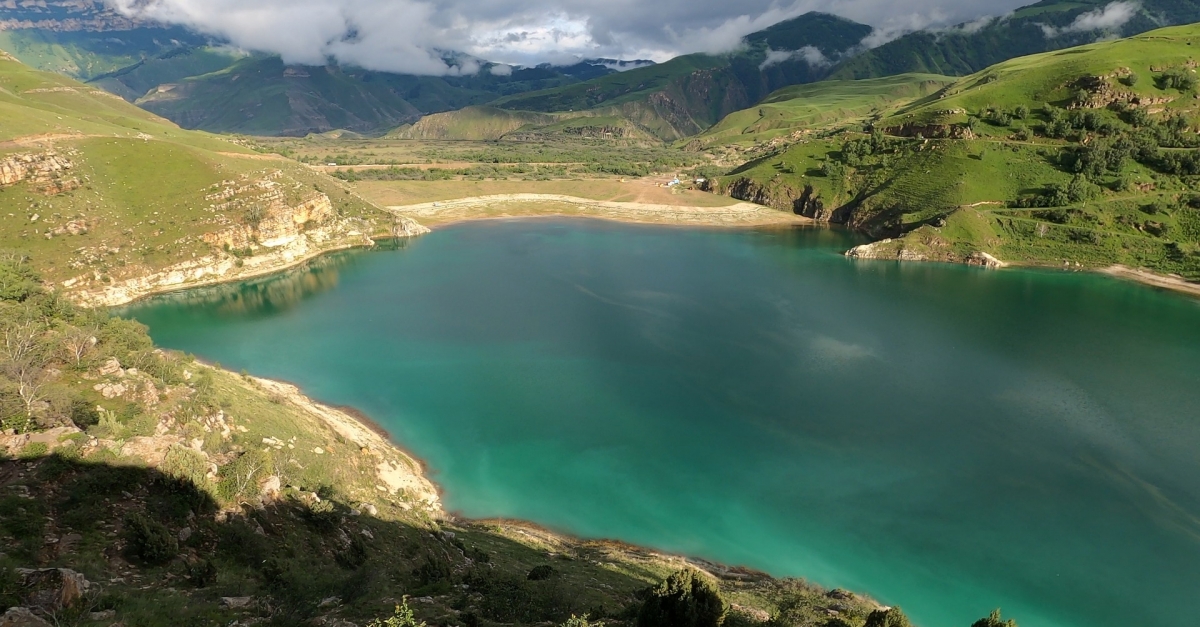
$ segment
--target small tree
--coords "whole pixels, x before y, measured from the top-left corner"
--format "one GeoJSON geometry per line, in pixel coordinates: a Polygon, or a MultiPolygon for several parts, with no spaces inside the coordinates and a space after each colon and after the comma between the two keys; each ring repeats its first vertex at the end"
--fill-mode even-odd
{"type": "Polygon", "coordinates": [[[991,612],[989,616],[981,619],[972,624],[972,627],[1017,627],[1016,621],[1012,619],[1002,620],[1000,608],[997,608],[991,612]]]}
{"type": "Polygon", "coordinates": [[[375,619],[368,623],[367,627],[426,627],[425,621],[417,622],[412,611],[407,604],[407,596],[404,596],[399,604],[395,606],[394,612],[393,616],[383,619],[375,619]]]}
{"type": "Polygon", "coordinates": [[[124,522],[126,540],[128,549],[132,556],[148,564],[162,564],[174,558],[178,553],[178,544],[175,537],[166,526],[139,513],[134,513],[127,516],[124,522]]]}
{"type": "Polygon", "coordinates": [[[724,620],[727,610],[727,606],[720,593],[715,582],[708,576],[695,569],[684,569],[672,574],[663,582],[651,590],[650,595],[643,605],[637,617],[637,627],[718,627],[724,620]]]}

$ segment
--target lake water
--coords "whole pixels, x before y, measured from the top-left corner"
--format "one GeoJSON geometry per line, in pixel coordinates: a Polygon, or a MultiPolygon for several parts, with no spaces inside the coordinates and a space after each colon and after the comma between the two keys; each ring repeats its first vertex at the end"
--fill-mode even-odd
{"type": "Polygon", "coordinates": [[[902,608],[924,627],[965,627],[998,605],[1025,627],[1193,626],[1200,615],[1200,301],[1088,274],[850,261],[840,255],[852,237],[830,229],[697,230],[558,219],[484,222],[447,227],[393,250],[343,254],[282,277],[152,300],[126,311],[149,326],[158,343],[256,374],[295,382],[318,400],[359,408],[387,428],[398,442],[428,462],[450,508],[471,517],[514,517],[588,537],[609,537],[862,591],[902,608]]]}

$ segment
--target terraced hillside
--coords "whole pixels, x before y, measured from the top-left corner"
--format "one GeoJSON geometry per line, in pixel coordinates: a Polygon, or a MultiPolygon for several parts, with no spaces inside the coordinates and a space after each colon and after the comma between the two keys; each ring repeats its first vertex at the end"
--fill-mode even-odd
{"type": "Polygon", "coordinates": [[[1123,263],[1200,281],[1200,197],[1194,192],[1200,171],[1200,137],[1196,133],[1198,25],[1162,29],[1130,38],[1015,59],[973,74],[915,102],[845,129],[836,121],[801,128],[810,132],[773,144],[762,143],[742,153],[753,159],[709,184],[717,191],[833,222],[845,223],[886,241],[855,250],[856,256],[994,263],[987,256],[1015,262],[1091,268],[1123,263]]]}
{"type": "Polygon", "coordinates": [[[58,288],[98,302],[117,302],[155,288],[264,271],[329,248],[364,244],[366,235],[390,230],[392,217],[354,195],[335,180],[287,159],[259,154],[221,137],[183,130],[112,95],[55,74],[31,70],[6,55],[0,59],[0,248],[32,256],[43,277],[58,288]]]}

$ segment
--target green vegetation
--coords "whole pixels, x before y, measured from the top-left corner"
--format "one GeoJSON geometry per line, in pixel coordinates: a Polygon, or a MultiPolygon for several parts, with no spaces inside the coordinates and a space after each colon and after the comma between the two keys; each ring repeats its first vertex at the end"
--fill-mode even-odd
{"type": "Polygon", "coordinates": [[[185,130],[104,92],[57,75],[37,71],[0,56],[0,163],[22,163],[20,179],[0,186],[0,250],[18,250],[34,258],[44,277],[55,283],[74,280],[70,288],[100,287],[175,265],[224,253],[204,240],[204,235],[249,222],[254,210],[296,206],[324,194],[338,217],[362,221],[360,230],[372,233],[374,221],[391,219],[336,180],[287,159],[265,159],[230,139],[185,130]]]}
{"type": "Polygon", "coordinates": [[[829,125],[860,125],[869,119],[881,117],[888,112],[932,93],[952,83],[955,79],[936,75],[907,74],[877,79],[854,81],[828,80],[811,84],[788,87],[772,93],[755,107],[731,114],[696,138],[701,145],[733,143],[743,145],[767,141],[799,131],[809,131],[829,125]]]}
{"type": "Polygon", "coordinates": [[[1200,215],[1191,191],[1200,172],[1200,144],[1196,132],[1195,72],[1191,67],[1191,44],[1200,39],[1198,26],[1166,28],[1128,39],[1015,59],[966,77],[930,95],[864,120],[854,115],[816,127],[817,132],[739,149],[733,139],[709,149],[728,159],[731,149],[752,159],[714,181],[714,189],[820,219],[847,223],[878,238],[899,238],[874,248],[872,255],[962,261],[984,252],[1008,261],[1096,268],[1119,263],[1200,281],[1200,215]],[[1153,81],[1138,81],[1138,75],[1155,77],[1153,81]]]}
{"type": "Polygon", "coordinates": [[[705,574],[691,569],[684,569],[674,573],[659,585],[652,589],[637,616],[636,627],[718,627],[724,621],[728,608],[715,582],[705,574]]]}

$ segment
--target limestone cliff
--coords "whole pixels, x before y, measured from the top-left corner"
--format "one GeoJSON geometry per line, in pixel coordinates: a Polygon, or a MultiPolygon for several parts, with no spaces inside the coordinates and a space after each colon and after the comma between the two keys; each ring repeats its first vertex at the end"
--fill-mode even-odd
{"type": "Polygon", "coordinates": [[[988,253],[976,250],[965,254],[953,250],[942,244],[910,234],[902,238],[882,240],[868,244],[857,246],[847,251],[845,255],[849,258],[906,261],[936,261],[960,263],[994,269],[1005,267],[1007,264],[988,253]]]}
{"type": "Polygon", "coordinates": [[[226,248],[241,249],[257,246],[272,248],[286,246],[294,242],[309,228],[327,223],[335,216],[329,197],[322,193],[317,193],[293,206],[286,205],[281,192],[257,200],[260,204],[251,208],[252,216],[247,223],[233,224],[221,231],[205,234],[203,238],[206,243],[226,248]]]}
{"type": "Polygon", "coordinates": [[[32,191],[51,195],[78,188],[79,180],[68,175],[74,165],[71,160],[51,150],[39,153],[22,153],[10,155],[0,160],[0,188],[15,185],[19,183],[27,183],[32,191]]]}

